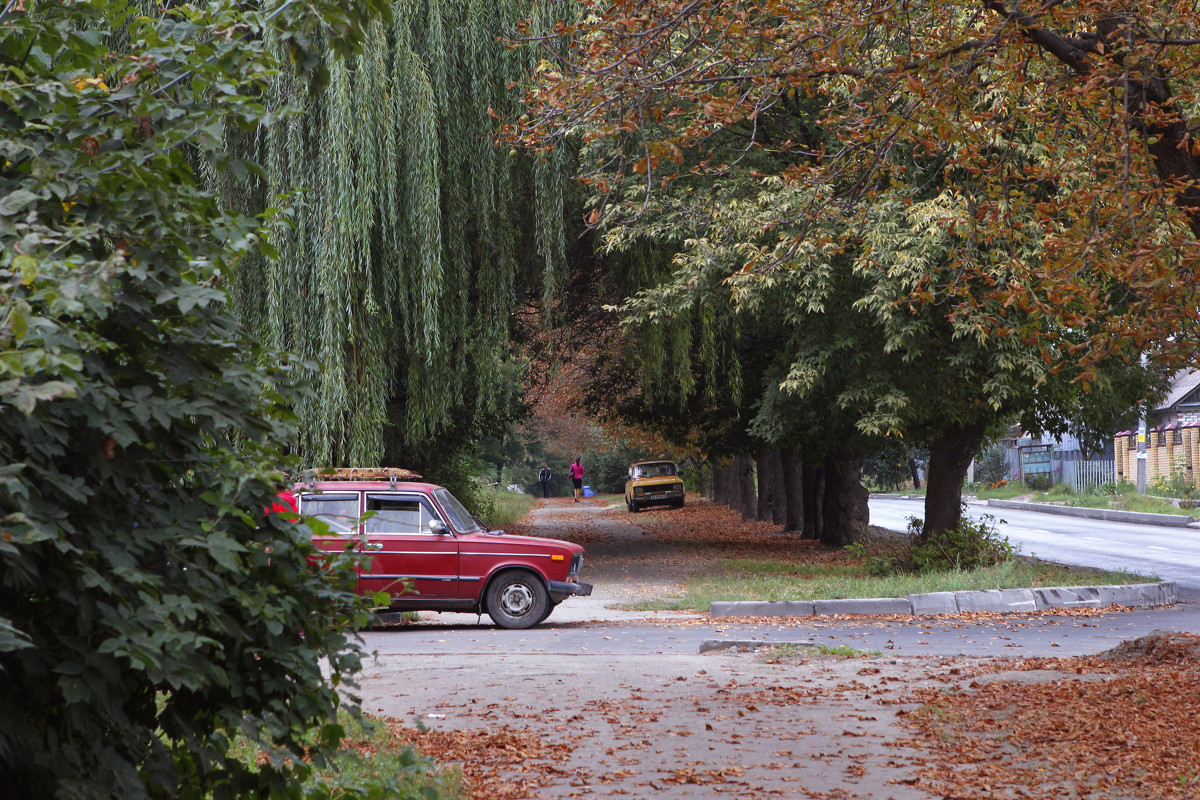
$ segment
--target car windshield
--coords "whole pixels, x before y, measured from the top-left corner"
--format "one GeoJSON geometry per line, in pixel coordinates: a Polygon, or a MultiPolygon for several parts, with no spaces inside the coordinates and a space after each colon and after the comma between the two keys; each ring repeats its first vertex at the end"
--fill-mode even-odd
{"type": "Polygon", "coordinates": [[[482,532],[483,528],[459,501],[447,490],[439,487],[434,493],[450,521],[451,526],[460,533],[473,533],[482,532]]]}
{"type": "Polygon", "coordinates": [[[655,463],[642,464],[635,468],[635,477],[641,477],[673,476],[677,474],[677,466],[672,462],[657,462],[655,463]]]}

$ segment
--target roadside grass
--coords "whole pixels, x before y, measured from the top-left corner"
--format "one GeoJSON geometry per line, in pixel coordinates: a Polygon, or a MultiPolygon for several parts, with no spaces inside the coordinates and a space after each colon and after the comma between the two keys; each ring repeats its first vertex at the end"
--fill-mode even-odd
{"type": "Polygon", "coordinates": [[[988,499],[1001,499],[1010,500],[1022,495],[1027,495],[1032,493],[1029,488],[1018,482],[1011,482],[1004,486],[998,486],[993,488],[985,487],[981,487],[973,491],[965,488],[964,493],[974,495],[981,500],[988,499]]]}
{"type": "Polygon", "coordinates": [[[1005,487],[991,489],[983,488],[973,493],[979,500],[996,499],[1010,500],[1017,497],[1026,497],[1031,502],[1063,504],[1074,507],[1136,511],[1146,513],[1161,513],[1192,516],[1200,516],[1200,510],[1192,508],[1180,508],[1169,498],[1148,494],[1139,494],[1131,484],[1120,484],[1114,487],[1115,491],[1105,491],[1097,488],[1080,492],[1065,484],[1056,484],[1046,491],[1035,492],[1019,483],[1012,483],[1005,487]]]}
{"type": "Polygon", "coordinates": [[[1027,559],[1013,559],[992,567],[968,571],[951,571],[914,575],[904,574],[879,577],[868,574],[862,560],[848,557],[839,563],[816,564],[780,559],[732,558],[721,559],[687,579],[685,596],[636,602],[628,605],[631,610],[688,610],[705,612],[712,602],[742,601],[841,599],[867,597],[894,597],[926,592],[1134,583],[1146,582],[1154,578],[1135,573],[1073,568],[1047,562],[1027,559]]]}
{"type": "Polygon", "coordinates": [[[534,507],[536,500],[533,495],[525,493],[516,493],[490,488],[486,490],[491,507],[484,521],[491,528],[503,528],[515,522],[525,515],[534,507]]]}
{"type": "MultiPolygon", "coordinates": [[[[341,747],[330,765],[315,771],[304,784],[301,796],[331,797],[341,800],[369,800],[373,798],[422,798],[426,800],[461,800],[468,795],[459,767],[440,766],[398,738],[383,721],[364,716],[365,726],[346,713],[340,713],[338,721],[345,731],[341,747]]],[[[244,739],[235,742],[231,752],[247,764],[267,756],[254,745],[244,739]]]]}
{"type": "Polygon", "coordinates": [[[881,657],[883,651],[875,650],[857,650],[846,645],[831,646],[827,645],[810,646],[786,643],[769,648],[759,659],[760,663],[771,664],[779,664],[803,661],[813,657],[843,659],[881,657]]]}

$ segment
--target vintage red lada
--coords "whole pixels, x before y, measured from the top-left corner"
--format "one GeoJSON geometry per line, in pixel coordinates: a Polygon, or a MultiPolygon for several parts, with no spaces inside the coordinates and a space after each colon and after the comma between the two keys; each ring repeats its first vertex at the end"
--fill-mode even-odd
{"type": "Polygon", "coordinates": [[[359,551],[369,556],[369,567],[360,568],[359,593],[388,593],[391,611],[417,610],[486,613],[499,627],[521,629],[541,623],[561,601],[572,595],[590,596],[592,585],[578,581],[584,551],[580,545],[555,539],[511,535],[481,525],[445,487],[419,482],[420,476],[404,469],[344,469],[314,475],[293,487],[300,514],[324,521],[330,530],[313,538],[317,548],[330,552],[359,551]]]}

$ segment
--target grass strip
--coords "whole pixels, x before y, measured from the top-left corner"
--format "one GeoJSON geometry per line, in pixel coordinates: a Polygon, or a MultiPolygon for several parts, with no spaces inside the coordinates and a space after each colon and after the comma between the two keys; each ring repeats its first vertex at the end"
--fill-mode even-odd
{"type": "Polygon", "coordinates": [[[773,559],[731,558],[718,560],[685,582],[686,592],[682,597],[641,601],[625,606],[632,610],[688,610],[705,612],[712,602],[741,601],[838,599],[900,596],[927,592],[1136,583],[1154,581],[1153,577],[1135,573],[1073,568],[1038,560],[1014,559],[995,566],[976,570],[878,576],[868,574],[861,562],[848,558],[844,562],[816,564],[773,559]]]}

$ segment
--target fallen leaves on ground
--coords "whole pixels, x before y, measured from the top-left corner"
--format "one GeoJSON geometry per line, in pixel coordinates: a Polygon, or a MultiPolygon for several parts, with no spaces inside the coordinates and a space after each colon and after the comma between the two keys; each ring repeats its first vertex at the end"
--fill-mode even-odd
{"type": "Polygon", "coordinates": [[[1200,637],[1189,634],[1157,632],[1095,657],[998,661],[974,671],[965,687],[917,690],[913,695],[923,706],[906,716],[907,723],[918,731],[924,744],[937,750],[938,761],[920,772],[943,797],[970,800],[1023,797],[1031,800],[1137,798],[1200,798],[1200,637]],[[1061,677],[1020,680],[1020,672],[1048,670],[1061,677]],[[990,672],[1003,673],[984,683],[979,677],[990,672]]]}
{"type": "Polygon", "coordinates": [[[454,764],[460,766],[470,797],[491,800],[511,800],[536,796],[536,789],[548,782],[550,776],[562,771],[553,762],[561,762],[574,746],[563,740],[549,741],[537,734],[507,727],[499,727],[486,730],[422,730],[405,727],[394,720],[387,723],[389,732],[401,743],[412,746],[444,766],[454,764]]]}

